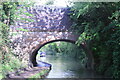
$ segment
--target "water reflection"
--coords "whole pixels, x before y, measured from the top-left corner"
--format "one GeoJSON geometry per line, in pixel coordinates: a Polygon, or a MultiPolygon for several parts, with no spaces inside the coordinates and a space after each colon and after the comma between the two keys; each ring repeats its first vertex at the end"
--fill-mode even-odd
{"type": "Polygon", "coordinates": [[[52,64],[52,69],[47,77],[48,78],[93,78],[98,77],[96,78],[100,77],[102,76],[95,75],[93,72],[94,71],[87,70],[83,67],[78,59],[70,58],[63,57],[59,56],[60,57],[49,55],[45,56],[47,57],[43,57],[39,58],[39,60],[52,64]]]}

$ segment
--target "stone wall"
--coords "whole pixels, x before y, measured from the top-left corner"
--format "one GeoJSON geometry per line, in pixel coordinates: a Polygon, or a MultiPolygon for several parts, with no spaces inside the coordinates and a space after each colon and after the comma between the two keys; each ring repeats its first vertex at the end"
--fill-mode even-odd
{"type": "Polygon", "coordinates": [[[72,31],[70,29],[71,24],[72,26],[72,21],[71,21],[69,16],[68,13],[70,12],[68,8],[53,7],[47,6],[36,6],[28,8],[27,7],[27,11],[33,15],[32,17],[25,16],[23,17],[29,18],[33,20],[34,20],[34,22],[30,22],[16,21],[16,25],[12,25],[10,28],[11,34],[17,34],[13,36],[10,36],[10,38],[12,42],[12,47],[14,50],[15,55],[23,61],[23,62],[28,64],[29,62],[28,63],[31,54],[32,56],[32,52],[39,46],[50,41],[55,40],[61,39],[70,40],[76,41],[78,37],[78,35],[74,35],[72,31]],[[22,28],[27,30],[27,32],[25,31],[21,31],[17,28],[22,28]]]}
{"type": "Polygon", "coordinates": [[[14,25],[15,26],[11,26],[11,30],[14,31],[18,31],[17,28],[23,28],[28,30],[29,31],[36,32],[36,31],[38,32],[45,31],[49,32],[47,31],[62,31],[60,32],[66,31],[70,31],[70,27],[72,24],[72,20],[71,22],[69,14],[70,12],[70,8],[54,7],[56,6],[52,7],[54,6],[41,6],[37,5],[37,6],[26,8],[28,10],[25,12],[29,12],[29,13],[33,15],[31,16],[25,16],[24,13],[21,17],[27,18],[28,19],[32,19],[33,21],[34,22],[30,22],[21,20],[16,21],[16,26],[14,25]]]}
{"type": "Polygon", "coordinates": [[[72,32],[20,32],[15,36],[11,38],[13,39],[11,39],[14,51],[17,56],[18,57],[24,61],[28,61],[29,57],[29,55],[27,55],[35,50],[33,49],[36,49],[39,44],[39,46],[41,45],[48,42],[53,40],[57,40],[61,39],[68,40],[76,41],[78,36],[72,34],[72,32]]]}

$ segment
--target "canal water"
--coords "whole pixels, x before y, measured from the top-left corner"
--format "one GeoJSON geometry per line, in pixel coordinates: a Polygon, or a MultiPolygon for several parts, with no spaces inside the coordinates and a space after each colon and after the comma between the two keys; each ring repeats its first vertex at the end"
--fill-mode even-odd
{"type": "Polygon", "coordinates": [[[86,70],[83,66],[78,59],[71,58],[59,56],[48,55],[45,57],[40,57],[38,61],[40,60],[41,61],[49,63],[52,65],[52,68],[47,77],[48,78],[101,78],[101,76],[97,75],[92,71],[90,70],[86,70]]]}

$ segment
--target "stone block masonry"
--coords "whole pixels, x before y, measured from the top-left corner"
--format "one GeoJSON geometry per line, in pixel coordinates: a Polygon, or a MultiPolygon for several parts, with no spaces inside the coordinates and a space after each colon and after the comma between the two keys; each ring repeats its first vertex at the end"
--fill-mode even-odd
{"type": "Polygon", "coordinates": [[[26,7],[26,12],[28,12],[34,16],[25,16],[24,13],[21,17],[23,16],[24,18],[31,19],[34,21],[32,22],[23,22],[22,20],[18,20],[16,21],[16,25],[12,25],[10,28],[11,34],[14,33],[18,33],[15,35],[10,37],[12,44],[11,43],[13,50],[14,54],[25,63],[29,64],[30,60],[30,56],[32,56],[32,52],[34,52],[34,51],[37,47],[46,43],[53,40],[69,40],[76,41],[78,37],[78,35],[74,35],[72,31],[70,29],[71,24],[72,26],[72,21],[70,20],[70,16],[67,14],[70,13],[69,8],[55,7],[48,6],[44,6],[36,5],[38,6],[34,6],[27,8],[26,7]],[[20,29],[26,29],[27,31],[28,32],[22,31],[20,31],[20,29]]]}

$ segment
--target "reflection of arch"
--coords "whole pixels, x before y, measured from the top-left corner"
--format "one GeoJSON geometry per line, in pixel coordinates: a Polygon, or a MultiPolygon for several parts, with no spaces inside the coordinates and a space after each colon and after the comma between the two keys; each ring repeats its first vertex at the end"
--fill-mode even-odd
{"type": "MultiPolygon", "coordinates": [[[[37,65],[36,58],[37,53],[39,49],[43,47],[44,45],[54,42],[60,41],[69,42],[75,44],[75,41],[71,40],[63,39],[57,39],[59,40],[54,40],[47,42],[43,44],[38,45],[38,47],[34,50],[30,56],[30,62],[32,62],[33,66],[36,66],[37,65]]],[[[88,59],[87,64],[87,66],[91,69],[92,69],[93,63],[92,64],[93,58],[91,52],[90,54],[88,50],[87,52],[86,46],[82,44],[81,45],[83,49],[84,49],[88,59]]]]}

